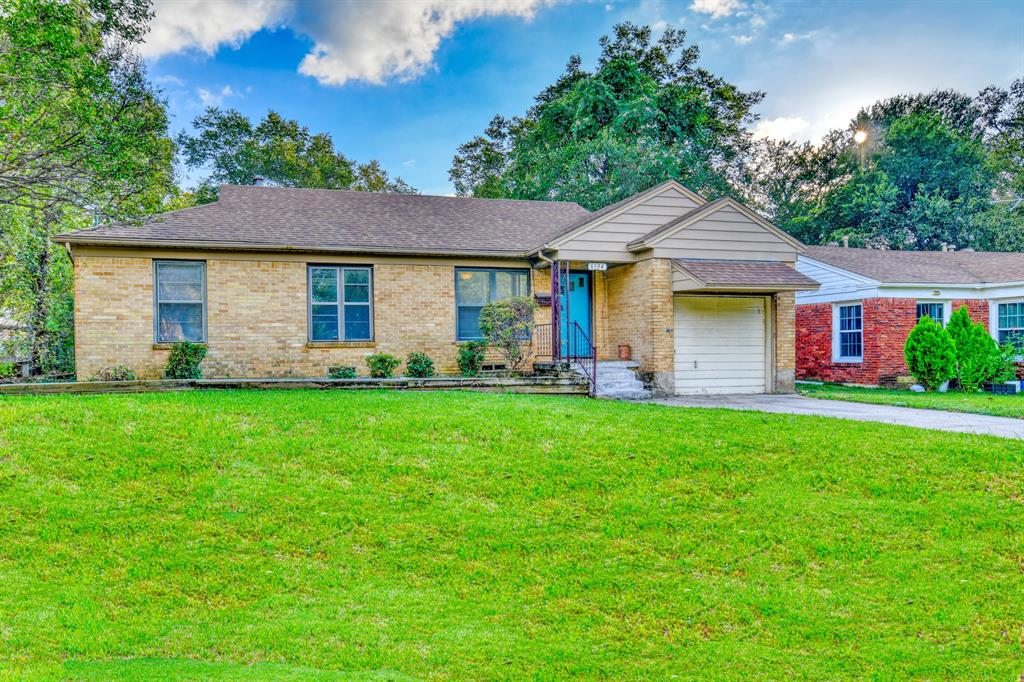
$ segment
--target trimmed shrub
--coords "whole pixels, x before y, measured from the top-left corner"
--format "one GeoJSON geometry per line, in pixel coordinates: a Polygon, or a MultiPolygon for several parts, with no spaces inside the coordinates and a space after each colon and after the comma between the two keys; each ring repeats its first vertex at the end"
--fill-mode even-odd
{"type": "Polygon", "coordinates": [[[136,380],[136,376],[133,370],[125,366],[119,365],[117,366],[103,368],[88,378],[89,381],[129,381],[136,380]]]}
{"type": "Polygon", "coordinates": [[[15,376],[17,367],[16,369],[15,363],[11,362],[4,362],[0,364],[0,378],[11,378],[15,376]]]}
{"type": "Polygon", "coordinates": [[[357,377],[356,369],[352,366],[333,366],[328,368],[328,377],[334,379],[352,379],[357,377]]]}
{"type": "Polygon", "coordinates": [[[461,375],[465,377],[473,377],[480,376],[488,345],[485,341],[468,341],[458,345],[458,363],[461,375]]]}
{"type": "Polygon", "coordinates": [[[198,379],[202,377],[201,363],[207,353],[206,345],[189,342],[177,342],[172,345],[164,372],[166,379],[198,379]]]}
{"type": "Polygon", "coordinates": [[[480,314],[479,325],[489,344],[497,348],[505,358],[508,369],[513,372],[521,370],[528,356],[527,348],[534,322],[534,315],[537,305],[532,297],[517,296],[489,303],[483,307],[480,314]]]}
{"type": "Polygon", "coordinates": [[[1013,381],[1018,378],[1017,371],[1017,358],[1019,351],[1017,347],[1010,343],[1005,343],[998,347],[998,354],[993,357],[993,363],[990,371],[987,377],[987,383],[999,383],[1013,381]]]}
{"type": "Polygon", "coordinates": [[[401,361],[396,357],[392,355],[384,353],[366,355],[366,362],[370,372],[370,376],[374,378],[387,378],[392,377],[395,369],[400,365],[401,361]]]}
{"type": "Polygon", "coordinates": [[[411,352],[407,357],[406,364],[407,374],[412,377],[422,378],[434,376],[435,372],[434,361],[424,353],[416,352],[411,352]]]}
{"type": "Polygon", "coordinates": [[[933,391],[937,389],[945,382],[953,378],[956,372],[956,352],[949,334],[938,324],[925,314],[910,333],[905,345],[905,361],[911,373],[926,390],[933,391]]]}
{"type": "Polygon", "coordinates": [[[956,377],[959,389],[966,392],[977,392],[986,383],[1002,381],[999,377],[1005,374],[1000,348],[982,324],[972,322],[966,307],[962,307],[952,314],[946,329],[953,343],[956,354],[956,377]]]}

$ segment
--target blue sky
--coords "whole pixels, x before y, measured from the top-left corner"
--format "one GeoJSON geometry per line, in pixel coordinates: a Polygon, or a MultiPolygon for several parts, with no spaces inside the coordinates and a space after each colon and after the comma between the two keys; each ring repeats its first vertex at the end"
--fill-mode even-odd
{"type": "Polygon", "coordinates": [[[256,120],[271,108],[316,130],[331,132],[339,149],[359,162],[374,158],[426,194],[452,193],[447,172],[456,147],[481,131],[494,114],[522,114],[534,95],[560,75],[570,54],[579,53],[589,68],[599,52],[598,38],[623,21],[684,28],[702,50],[701,64],[745,89],[765,91],[758,134],[814,141],[830,128],[844,127],[859,107],[898,93],[953,87],[973,94],[988,84],[1006,85],[1024,74],[1024,2],[1007,0],[960,2],[770,2],[738,0],[705,0],[625,2],[578,2],[539,0],[408,0],[392,2],[359,0],[156,0],[153,30],[143,50],[153,78],[169,100],[174,131],[190,128],[190,121],[208,105],[234,107],[256,120]]]}

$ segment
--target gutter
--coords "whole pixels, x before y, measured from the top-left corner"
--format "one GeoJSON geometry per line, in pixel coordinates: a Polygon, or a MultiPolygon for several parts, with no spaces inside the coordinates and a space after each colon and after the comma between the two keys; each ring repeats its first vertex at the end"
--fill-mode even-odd
{"type": "Polygon", "coordinates": [[[71,238],[68,234],[64,239],[64,243],[68,249],[72,244],[82,246],[105,246],[119,248],[166,248],[233,251],[250,251],[292,253],[327,253],[344,254],[349,253],[416,256],[452,256],[485,257],[518,260],[527,260],[530,256],[524,251],[476,251],[472,250],[456,251],[393,248],[376,246],[334,247],[303,246],[305,245],[226,242],[204,242],[171,240],[87,238],[83,237],[71,238]]]}

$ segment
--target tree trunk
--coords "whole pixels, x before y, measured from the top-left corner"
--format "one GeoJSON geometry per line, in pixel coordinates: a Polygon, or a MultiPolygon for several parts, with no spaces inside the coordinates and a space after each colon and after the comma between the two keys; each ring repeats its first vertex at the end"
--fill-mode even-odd
{"type": "Polygon", "coordinates": [[[30,356],[32,374],[40,374],[44,373],[43,362],[48,348],[49,334],[47,327],[47,320],[49,315],[48,284],[50,261],[50,252],[48,240],[45,235],[49,233],[50,215],[44,215],[43,220],[45,225],[42,233],[43,239],[40,252],[36,256],[36,265],[32,283],[33,300],[29,326],[30,356]]]}

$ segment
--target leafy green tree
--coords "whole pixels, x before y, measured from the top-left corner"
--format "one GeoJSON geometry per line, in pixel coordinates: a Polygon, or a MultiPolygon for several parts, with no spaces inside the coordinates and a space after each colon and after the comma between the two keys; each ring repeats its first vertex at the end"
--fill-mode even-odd
{"type": "Polygon", "coordinates": [[[929,391],[937,390],[941,385],[955,376],[956,370],[956,352],[950,335],[938,324],[925,314],[911,331],[905,345],[905,360],[910,373],[929,391]]]}
{"type": "Polygon", "coordinates": [[[940,249],[944,243],[957,248],[1016,250],[1024,249],[1024,204],[1019,187],[1024,186],[1024,78],[1007,89],[988,87],[975,98],[953,91],[941,91],[920,95],[902,95],[881,101],[860,111],[847,130],[831,132],[820,145],[765,141],[756,144],[749,181],[743,189],[746,199],[782,228],[808,243],[828,243],[848,236],[851,245],[903,249],[940,249]],[[855,129],[868,131],[862,156],[852,137],[855,129]]]}
{"type": "Polygon", "coordinates": [[[0,208],[0,229],[5,235],[0,247],[0,311],[25,328],[26,332],[15,336],[14,347],[6,350],[30,359],[34,373],[66,374],[73,372],[73,272],[70,259],[63,247],[50,241],[49,235],[58,230],[88,227],[92,223],[84,212],[69,209],[62,214],[53,206],[43,211],[8,206],[0,208]]]}
{"type": "Polygon", "coordinates": [[[594,72],[582,70],[580,57],[572,56],[563,75],[536,97],[536,104],[521,117],[495,117],[483,134],[460,146],[448,173],[460,195],[575,201],[591,209],[604,206],[668,178],[676,178],[688,186],[711,194],[729,194],[740,179],[752,143],[748,126],[756,119],[750,109],[762,99],[762,92],[747,93],[697,65],[699,48],[687,44],[683,30],[668,29],[655,41],[650,27],[626,23],[615,26],[614,37],[601,38],[601,54],[594,72]]]}
{"type": "Polygon", "coordinates": [[[168,137],[165,108],[147,79],[142,62],[133,53],[132,44],[144,35],[149,17],[149,3],[115,0],[0,0],[0,204],[33,209],[73,205],[87,207],[100,219],[115,219],[143,213],[161,197],[172,181],[173,144],[168,137]]]}
{"type": "Polygon", "coordinates": [[[400,178],[392,179],[376,160],[360,165],[335,149],[332,137],[327,133],[311,133],[307,127],[271,111],[256,125],[235,109],[225,110],[211,107],[192,121],[196,134],[181,133],[177,138],[185,165],[190,168],[210,167],[211,172],[190,195],[198,204],[216,200],[218,184],[253,185],[259,180],[275,186],[415,193],[414,189],[400,178]]]}
{"type": "Polygon", "coordinates": [[[28,330],[20,351],[30,356],[36,373],[65,373],[73,367],[71,264],[63,248],[50,242],[50,234],[89,226],[99,220],[133,220],[157,207],[172,185],[173,143],[167,135],[167,119],[163,103],[147,80],[142,62],[134,55],[133,46],[145,34],[150,14],[149,2],[126,0],[0,0],[0,263],[0,310],[28,330]]]}

